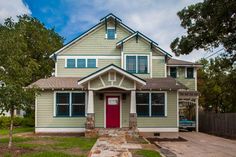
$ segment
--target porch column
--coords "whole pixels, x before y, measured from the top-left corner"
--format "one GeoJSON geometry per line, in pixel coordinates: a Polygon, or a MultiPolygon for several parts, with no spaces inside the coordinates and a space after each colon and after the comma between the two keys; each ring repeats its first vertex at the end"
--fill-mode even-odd
{"type": "Polygon", "coordinates": [[[196,103],[196,132],[199,132],[199,110],[198,97],[197,97],[195,101],[196,103]]]}
{"type": "Polygon", "coordinates": [[[94,91],[90,90],[88,92],[88,98],[87,96],[88,100],[87,113],[86,122],[85,124],[86,132],[90,132],[88,131],[95,128],[94,110],[94,91]]]}
{"type": "Polygon", "coordinates": [[[133,130],[136,130],[137,128],[137,120],[136,105],[136,91],[131,91],[131,95],[130,108],[130,113],[129,124],[129,128],[133,130]]]}

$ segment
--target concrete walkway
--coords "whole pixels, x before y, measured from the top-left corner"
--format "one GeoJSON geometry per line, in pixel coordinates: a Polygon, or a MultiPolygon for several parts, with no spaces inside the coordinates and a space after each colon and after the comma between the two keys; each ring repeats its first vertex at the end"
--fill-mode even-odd
{"type": "Polygon", "coordinates": [[[179,134],[180,136],[189,141],[183,142],[158,142],[158,143],[162,148],[167,149],[171,151],[177,155],[177,157],[202,157],[200,156],[209,157],[236,157],[236,141],[223,138],[206,134],[202,133],[190,132],[180,132],[179,134]]]}
{"type": "Polygon", "coordinates": [[[132,155],[129,151],[129,149],[140,149],[142,148],[141,145],[137,144],[131,144],[127,143],[126,139],[127,131],[109,129],[107,130],[100,130],[102,131],[98,134],[103,134],[98,139],[93,147],[90,152],[89,157],[132,157],[132,155]]]}

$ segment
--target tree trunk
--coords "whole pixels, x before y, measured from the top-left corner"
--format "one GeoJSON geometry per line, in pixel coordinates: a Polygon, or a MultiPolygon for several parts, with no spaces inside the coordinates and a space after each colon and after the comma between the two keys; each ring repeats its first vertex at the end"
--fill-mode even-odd
{"type": "Polygon", "coordinates": [[[14,109],[11,109],[10,112],[11,119],[10,122],[10,126],[9,135],[9,139],[8,148],[10,149],[12,146],[12,139],[13,125],[14,111],[14,109]]]}

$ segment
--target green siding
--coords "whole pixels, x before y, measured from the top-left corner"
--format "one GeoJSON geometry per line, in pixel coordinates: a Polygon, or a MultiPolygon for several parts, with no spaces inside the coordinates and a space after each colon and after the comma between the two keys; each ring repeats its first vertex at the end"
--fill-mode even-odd
{"type": "Polygon", "coordinates": [[[152,77],[165,77],[165,62],[164,58],[162,59],[152,59],[152,77]]]}
{"type": "Polygon", "coordinates": [[[118,25],[117,30],[117,38],[113,40],[109,40],[105,39],[105,27],[104,25],[99,28],[98,28],[88,35],[86,36],[82,39],[75,43],[71,46],[63,51],[60,55],[65,55],[69,54],[70,55],[87,54],[106,55],[120,55],[120,49],[117,49],[116,47],[116,43],[122,39],[131,34],[118,25]]]}
{"type": "Polygon", "coordinates": [[[179,82],[184,84],[186,86],[191,90],[195,90],[195,78],[190,78],[192,79],[185,78],[185,67],[178,67],[178,69],[179,77],[177,77],[177,81],[179,81],[179,82]]]}
{"type": "Polygon", "coordinates": [[[79,127],[84,128],[86,119],[85,117],[67,117],[61,118],[57,117],[53,117],[54,98],[54,94],[52,91],[48,92],[44,91],[46,92],[41,92],[40,95],[37,96],[37,127],[75,127],[79,127]]]}
{"type": "Polygon", "coordinates": [[[104,127],[104,102],[103,98],[101,101],[100,96],[98,92],[96,95],[95,93],[94,100],[94,104],[95,120],[95,127],[104,127]]]}
{"type": "Polygon", "coordinates": [[[129,120],[130,106],[130,94],[126,94],[126,99],[124,100],[122,100],[122,127],[129,127],[129,120]]]}
{"type": "Polygon", "coordinates": [[[137,123],[138,127],[142,128],[155,127],[177,127],[177,96],[177,92],[167,92],[167,117],[138,117],[137,119],[137,123]]]}
{"type": "Polygon", "coordinates": [[[130,38],[126,43],[124,43],[123,47],[123,51],[126,52],[133,52],[138,53],[147,52],[151,52],[150,45],[150,44],[145,41],[141,38],[139,38],[138,42],[136,42],[136,38],[134,36],[131,40],[130,38]]]}

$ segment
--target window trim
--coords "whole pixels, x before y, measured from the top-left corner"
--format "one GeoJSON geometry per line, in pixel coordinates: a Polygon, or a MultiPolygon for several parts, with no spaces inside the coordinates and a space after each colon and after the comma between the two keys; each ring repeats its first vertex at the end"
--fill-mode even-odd
{"type": "Polygon", "coordinates": [[[98,66],[98,58],[94,57],[95,58],[80,57],[78,58],[65,58],[65,68],[69,68],[71,67],[67,67],[67,60],[70,59],[74,59],[75,61],[75,67],[73,68],[81,68],[79,69],[88,68],[97,68],[98,66]],[[85,61],[85,67],[78,67],[77,64],[77,60],[80,59],[84,59],[85,61]],[[95,62],[96,66],[97,67],[88,67],[88,63],[87,65],[88,61],[88,59],[94,59],[96,63],[95,62]]]}
{"type": "MultiPolygon", "coordinates": [[[[139,91],[135,93],[148,93],[149,95],[149,116],[137,116],[140,117],[166,117],[168,116],[167,112],[168,106],[167,99],[168,101],[167,97],[168,97],[167,93],[168,95],[167,91],[153,91],[149,92],[143,91],[139,91]],[[164,93],[165,99],[164,97],[165,101],[165,102],[164,106],[165,104],[164,109],[164,116],[152,116],[151,113],[152,109],[151,111],[152,104],[151,99],[151,93],[164,93]]],[[[137,107],[137,103],[136,101],[136,105],[137,107]]]]}
{"type": "Polygon", "coordinates": [[[188,79],[195,79],[195,74],[196,76],[195,72],[195,68],[193,67],[185,67],[185,78],[188,79]],[[192,68],[193,70],[193,77],[188,77],[187,74],[187,70],[188,68],[192,68]]]}
{"type": "Polygon", "coordinates": [[[54,98],[53,113],[53,117],[55,118],[57,117],[62,118],[66,118],[81,117],[86,117],[87,115],[87,92],[81,91],[54,91],[54,98]],[[72,116],[72,93],[85,93],[85,115],[83,116],[72,116]],[[56,97],[57,93],[69,93],[69,116],[57,116],[57,108],[56,97]]]}
{"type": "Polygon", "coordinates": [[[132,74],[150,74],[150,55],[148,54],[124,54],[124,68],[127,72],[127,69],[126,64],[127,66],[126,61],[127,56],[135,56],[136,58],[136,72],[132,74]],[[146,56],[147,58],[147,73],[139,73],[138,70],[138,56],[146,56]]]}
{"type": "Polygon", "coordinates": [[[105,39],[109,40],[113,40],[117,38],[117,29],[116,31],[115,27],[107,27],[107,29],[105,35],[105,39]],[[115,30],[115,34],[114,39],[108,39],[108,32],[107,34],[108,30],[109,29],[114,29],[115,30]]]}

